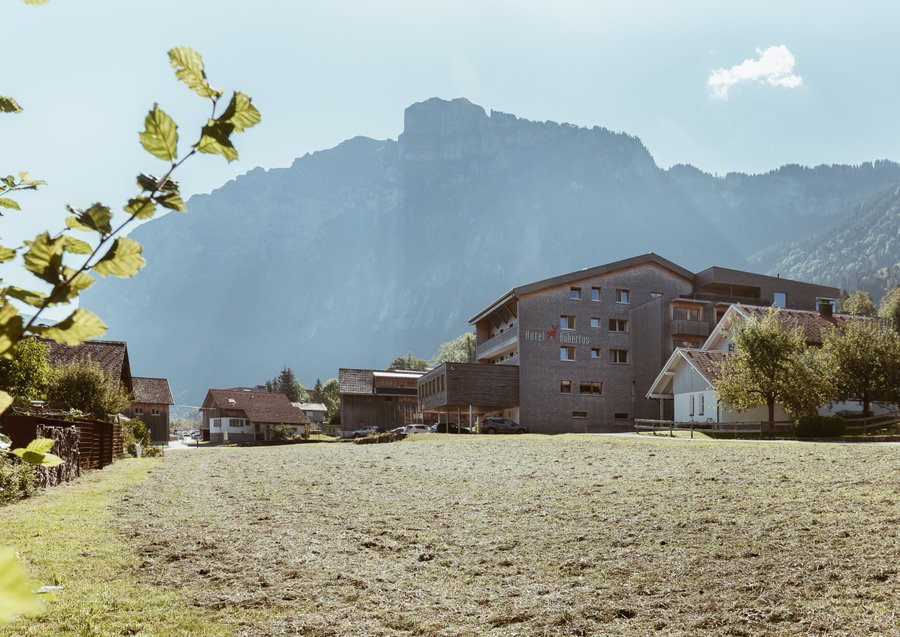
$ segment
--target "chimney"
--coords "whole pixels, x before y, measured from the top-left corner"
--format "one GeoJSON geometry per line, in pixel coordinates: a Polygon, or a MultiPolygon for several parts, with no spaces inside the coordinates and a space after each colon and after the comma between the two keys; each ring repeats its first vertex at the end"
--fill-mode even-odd
{"type": "Polygon", "coordinates": [[[831,302],[827,300],[818,300],[818,309],[820,316],[827,319],[832,318],[833,312],[833,306],[831,302]]]}

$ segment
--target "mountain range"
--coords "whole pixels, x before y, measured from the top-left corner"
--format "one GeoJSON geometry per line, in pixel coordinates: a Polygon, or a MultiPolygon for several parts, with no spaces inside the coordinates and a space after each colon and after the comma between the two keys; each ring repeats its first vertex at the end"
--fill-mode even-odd
{"type": "Polygon", "coordinates": [[[407,350],[426,358],[443,342],[468,330],[467,319],[514,285],[652,251],[695,271],[712,265],[743,268],[830,283],[841,277],[841,262],[806,270],[807,256],[827,247],[814,238],[827,227],[826,238],[837,240],[838,229],[849,232],[840,249],[848,255],[867,241],[877,241],[879,259],[861,262],[860,269],[900,262],[896,214],[867,233],[868,215],[885,206],[900,179],[900,165],[886,160],[857,165],[785,166],[763,174],[715,176],[685,164],[661,169],[638,137],[601,128],[532,121],[485,109],[462,98],[449,101],[433,98],[406,108],[403,130],[396,141],[355,137],[332,148],[297,158],[289,168],[254,169],[209,194],[190,197],[187,215],[169,214],[137,227],[130,235],[143,244],[148,265],[132,280],[101,280],[81,297],[85,305],[98,312],[110,326],[109,337],[127,340],[136,374],[168,376],[178,403],[199,404],[207,388],[257,384],[273,376],[286,364],[307,384],[336,375],[339,367],[381,367],[407,350]],[[888,239],[868,239],[873,232],[888,239]]]}

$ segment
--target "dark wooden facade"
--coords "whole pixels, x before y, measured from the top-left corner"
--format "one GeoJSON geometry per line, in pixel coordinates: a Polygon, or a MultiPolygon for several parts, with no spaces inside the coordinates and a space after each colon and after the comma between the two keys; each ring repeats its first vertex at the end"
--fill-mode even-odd
{"type": "Polygon", "coordinates": [[[169,439],[170,408],[169,404],[159,403],[133,402],[127,409],[123,410],[123,414],[128,417],[140,420],[147,425],[153,443],[160,443],[167,444],[169,439]]]}
{"type": "MultiPolygon", "coordinates": [[[[7,415],[2,418],[2,431],[12,439],[13,447],[25,447],[34,439],[42,436],[48,427],[54,427],[62,429],[75,429],[78,433],[78,443],[73,455],[79,471],[101,469],[113,463],[114,460],[123,456],[121,426],[116,423],[93,420],[81,420],[69,421],[39,416],[15,415],[7,415]]],[[[63,458],[67,463],[71,460],[63,458]]]]}
{"type": "Polygon", "coordinates": [[[445,363],[423,375],[418,382],[419,410],[424,411],[434,411],[476,408],[480,414],[519,406],[519,367],[515,365],[486,365],[471,363],[445,363]]]}

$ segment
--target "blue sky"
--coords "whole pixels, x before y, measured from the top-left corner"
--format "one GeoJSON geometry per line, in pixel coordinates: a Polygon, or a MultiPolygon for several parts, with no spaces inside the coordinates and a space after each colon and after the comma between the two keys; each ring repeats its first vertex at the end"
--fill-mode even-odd
{"type": "Polygon", "coordinates": [[[197,157],[178,175],[185,193],[207,192],[255,166],[282,167],[308,152],[327,148],[355,135],[396,138],[402,129],[404,107],[430,97],[466,97],[479,105],[533,119],[603,126],[639,136],[661,166],[688,162],[713,173],[766,171],[785,163],[855,163],[882,158],[900,160],[900,37],[900,2],[619,2],[444,0],[390,1],[158,0],[150,4],[109,0],[53,0],[41,7],[5,2],[2,94],[16,98],[26,111],[0,117],[2,174],[26,170],[50,184],[43,192],[18,196],[25,212],[8,212],[0,221],[0,234],[7,245],[45,228],[61,228],[66,202],[80,207],[99,200],[117,209],[132,193],[135,173],[160,170],[162,164],[141,150],[136,134],[155,100],[179,122],[183,141],[206,119],[206,105],[176,81],[165,54],[174,45],[189,45],[202,52],[213,84],[250,93],[263,116],[262,125],[237,138],[241,159],[229,166],[221,157],[197,157]],[[718,86],[708,85],[717,70],[718,86]]]}

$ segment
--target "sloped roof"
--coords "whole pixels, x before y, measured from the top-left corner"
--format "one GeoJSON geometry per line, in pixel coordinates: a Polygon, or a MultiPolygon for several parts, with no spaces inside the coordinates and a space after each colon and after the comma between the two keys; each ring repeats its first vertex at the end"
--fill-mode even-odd
{"type": "Polygon", "coordinates": [[[497,307],[502,305],[510,299],[528,293],[593,277],[598,275],[648,264],[653,264],[668,270],[689,281],[693,282],[695,274],[690,271],[650,251],[650,253],[576,271],[516,287],[500,297],[469,320],[469,324],[474,324],[497,307]]]}
{"type": "MultiPolygon", "coordinates": [[[[866,317],[835,313],[830,317],[824,316],[817,312],[811,311],[784,309],[779,309],[777,315],[779,320],[786,329],[797,325],[803,330],[805,342],[809,345],[822,345],[826,333],[835,327],[842,327],[850,321],[859,320],[873,320],[866,317]]],[[[761,320],[766,316],[770,308],[740,304],[736,307],[740,313],[747,318],[754,318],[761,320]]]]}
{"type": "Polygon", "coordinates": [[[355,369],[349,369],[341,368],[339,371],[339,391],[343,394],[374,394],[373,370],[355,369]]]}
{"type": "Polygon", "coordinates": [[[285,394],[248,390],[228,390],[210,389],[204,405],[211,401],[214,406],[223,409],[243,411],[251,422],[279,424],[305,424],[310,422],[304,413],[293,406],[285,394]]]}
{"type": "Polygon", "coordinates": [[[127,349],[127,344],[123,341],[90,340],[76,346],[64,345],[48,339],[39,339],[49,347],[47,359],[51,367],[58,368],[88,359],[98,364],[104,372],[122,381],[129,390],[133,390],[133,383],[127,349]]]}
{"type": "Polygon", "coordinates": [[[295,403],[290,403],[294,406],[302,410],[307,411],[317,411],[326,412],[327,410],[326,405],[319,403],[301,403],[297,402],[295,403]]]}
{"type": "Polygon", "coordinates": [[[173,404],[172,396],[167,379],[161,378],[133,377],[134,393],[134,402],[141,403],[173,404]]]}
{"type": "Polygon", "coordinates": [[[679,350],[680,354],[693,365],[702,376],[711,384],[721,379],[721,368],[723,361],[732,353],[724,351],[685,348],[679,350]]]}

